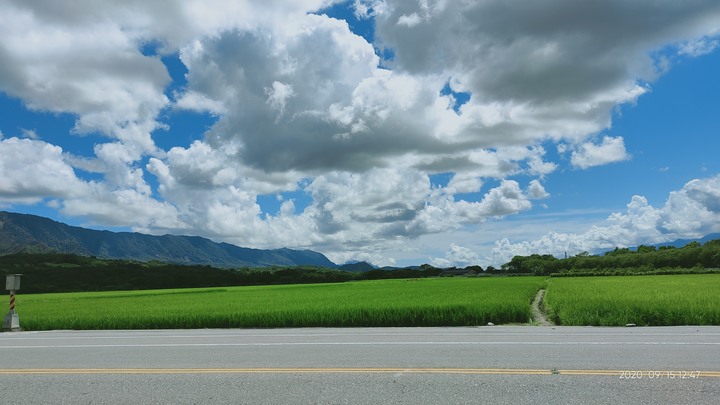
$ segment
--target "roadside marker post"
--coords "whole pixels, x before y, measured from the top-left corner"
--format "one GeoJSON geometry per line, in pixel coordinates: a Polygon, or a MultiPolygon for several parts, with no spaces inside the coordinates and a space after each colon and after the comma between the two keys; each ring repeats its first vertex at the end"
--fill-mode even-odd
{"type": "Polygon", "coordinates": [[[20,289],[20,282],[21,274],[8,274],[6,277],[6,290],[10,290],[10,308],[9,313],[5,316],[2,329],[5,331],[21,331],[18,313],[15,313],[15,292],[20,289]]]}

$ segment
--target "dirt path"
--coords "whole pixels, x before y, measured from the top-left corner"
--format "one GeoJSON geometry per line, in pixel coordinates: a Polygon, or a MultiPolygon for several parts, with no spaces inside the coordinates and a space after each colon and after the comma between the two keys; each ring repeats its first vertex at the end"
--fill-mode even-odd
{"type": "Polygon", "coordinates": [[[544,303],[543,301],[545,293],[545,289],[539,290],[532,303],[532,321],[537,324],[541,326],[550,326],[554,323],[549,322],[545,316],[544,311],[544,303]]]}

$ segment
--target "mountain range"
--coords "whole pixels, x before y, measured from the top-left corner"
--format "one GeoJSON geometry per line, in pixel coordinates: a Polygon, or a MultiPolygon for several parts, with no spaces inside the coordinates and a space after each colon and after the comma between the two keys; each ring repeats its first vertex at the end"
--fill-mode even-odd
{"type": "Polygon", "coordinates": [[[674,241],[656,244],[652,246],[658,247],[669,246],[678,248],[682,247],[692,242],[698,242],[702,244],[714,240],[720,239],[720,233],[713,233],[700,238],[694,239],[679,239],[674,241]]]}
{"type": "Polygon", "coordinates": [[[181,264],[204,265],[226,268],[309,265],[333,268],[338,266],[321,253],[310,250],[296,250],[285,248],[268,250],[245,248],[226,243],[217,243],[205,238],[196,236],[177,236],[171,235],[155,236],[138,233],[101,231],[67,225],[44,217],[0,211],[0,255],[16,253],[65,253],[109,259],[145,261],[157,261],[181,264]]]}
{"type": "MultiPolygon", "coordinates": [[[[295,250],[286,248],[266,250],[241,247],[226,243],[216,243],[206,238],[195,236],[179,236],[169,235],[157,236],[138,233],[101,231],[67,225],[41,216],[0,211],[0,255],[19,253],[65,253],[109,259],[144,261],[156,261],[169,263],[193,265],[206,265],[222,268],[231,268],[306,265],[339,269],[354,272],[363,272],[375,269],[374,265],[364,262],[349,262],[341,266],[334,263],[321,253],[310,250],[295,250]]],[[[670,246],[681,247],[693,241],[704,243],[710,240],[720,239],[720,234],[715,233],[698,239],[678,240],[652,246],[670,246]]]]}

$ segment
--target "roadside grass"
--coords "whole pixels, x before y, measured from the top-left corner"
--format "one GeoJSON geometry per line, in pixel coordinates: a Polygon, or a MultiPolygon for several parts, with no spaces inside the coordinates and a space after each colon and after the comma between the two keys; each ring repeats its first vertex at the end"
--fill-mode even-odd
{"type": "Polygon", "coordinates": [[[627,324],[635,324],[640,326],[701,325],[720,325],[720,274],[706,274],[702,275],[677,275],[567,278],[553,278],[549,279],[545,302],[549,319],[559,325],[592,326],[623,326],[627,324]]]}
{"type": "Polygon", "coordinates": [[[529,322],[531,315],[530,304],[537,291],[545,285],[545,277],[506,277],[500,278],[447,278],[368,281],[328,284],[288,285],[162,290],[78,293],[38,294],[17,295],[17,309],[24,330],[74,329],[78,330],[113,329],[239,328],[316,327],[429,326],[471,326],[476,325],[529,322]]]}

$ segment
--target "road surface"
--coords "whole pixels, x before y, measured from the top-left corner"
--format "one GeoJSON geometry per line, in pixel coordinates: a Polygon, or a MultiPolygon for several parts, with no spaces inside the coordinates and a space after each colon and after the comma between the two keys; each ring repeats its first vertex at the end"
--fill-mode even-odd
{"type": "Polygon", "coordinates": [[[59,403],[157,403],[338,404],[563,403],[716,403],[720,397],[720,327],[604,328],[580,327],[491,326],[472,328],[365,328],[337,329],[74,331],[0,333],[0,365],[1,403],[14,404],[59,403]]]}

